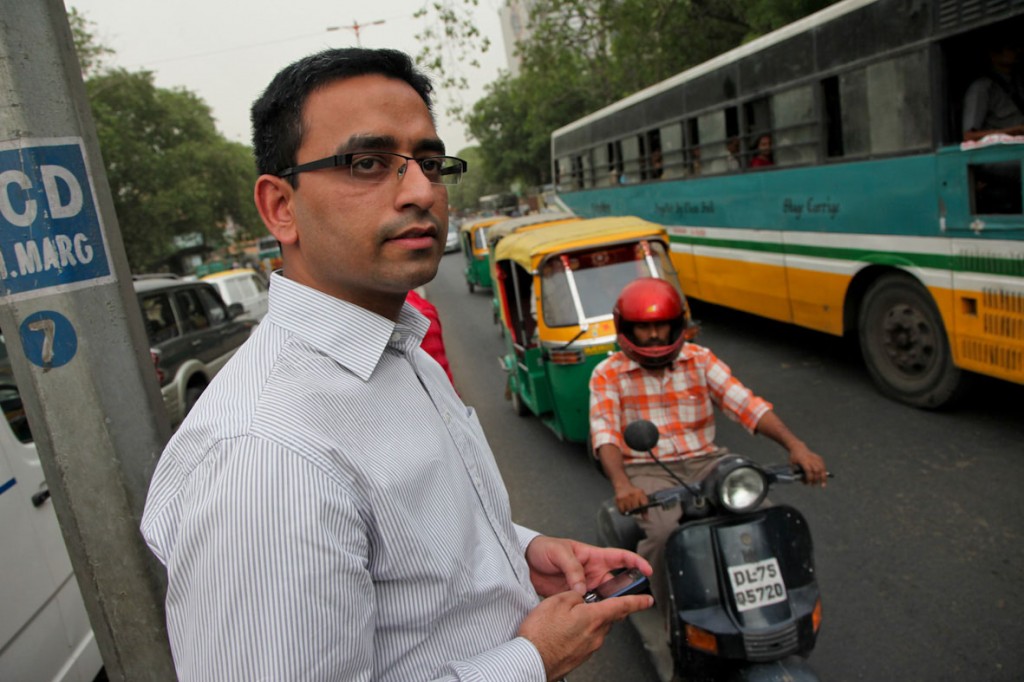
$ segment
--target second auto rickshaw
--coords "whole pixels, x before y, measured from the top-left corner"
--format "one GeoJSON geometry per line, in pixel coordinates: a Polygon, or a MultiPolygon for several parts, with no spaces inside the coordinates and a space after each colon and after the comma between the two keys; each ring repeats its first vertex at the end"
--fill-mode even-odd
{"type": "Polygon", "coordinates": [[[465,275],[469,292],[473,293],[477,287],[492,288],[487,243],[487,230],[493,225],[501,221],[507,220],[508,216],[493,216],[465,222],[460,226],[460,235],[462,246],[462,250],[466,260],[466,266],[465,275]]]}
{"type": "MultiPolygon", "coordinates": [[[[509,219],[495,224],[488,228],[486,237],[490,275],[492,282],[495,276],[495,262],[494,253],[498,242],[508,235],[547,226],[582,220],[579,216],[569,212],[542,212],[509,219]]],[[[501,308],[496,289],[492,286],[493,295],[492,306],[493,322],[498,325],[501,320],[501,308]]]]}

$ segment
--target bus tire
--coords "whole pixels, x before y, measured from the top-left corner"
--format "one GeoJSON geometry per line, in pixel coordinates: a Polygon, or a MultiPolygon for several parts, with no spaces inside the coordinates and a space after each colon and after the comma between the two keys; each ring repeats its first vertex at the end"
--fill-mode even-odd
{"type": "Polygon", "coordinates": [[[887,396],[916,407],[934,409],[949,403],[954,397],[961,383],[962,373],[953,363],[947,334],[939,312],[927,290],[907,275],[890,274],[879,278],[868,290],[859,309],[858,331],[861,352],[870,375],[878,388],[887,396]]]}

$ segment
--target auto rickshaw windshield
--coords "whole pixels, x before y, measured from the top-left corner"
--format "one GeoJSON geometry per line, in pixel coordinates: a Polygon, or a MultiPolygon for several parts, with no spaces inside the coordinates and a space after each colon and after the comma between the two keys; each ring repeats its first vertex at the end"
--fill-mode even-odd
{"type": "Polygon", "coordinates": [[[548,259],[541,268],[542,286],[542,300],[544,323],[549,327],[578,325],[582,322],[611,317],[614,304],[624,286],[638,277],[658,277],[672,281],[676,279],[664,247],[660,241],[643,241],[559,255],[548,259]],[[584,314],[581,321],[575,306],[575,301],[569,279],[570,273],[584,314]]]}
{"type": "Polygon", "coordinates": [[[487,241],[488,227],[481,227],[474,232],[474,243],[473,245],[474,249],[487,249],[487,241]]]}

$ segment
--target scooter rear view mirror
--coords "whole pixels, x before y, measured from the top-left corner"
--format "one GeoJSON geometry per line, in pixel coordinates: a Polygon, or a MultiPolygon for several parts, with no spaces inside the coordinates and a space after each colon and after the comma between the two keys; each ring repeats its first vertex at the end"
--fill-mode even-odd
{"type": "Polygon", "coordinates": [[[627,445],[632,449],[639,452],[646,452],[654,449],[658,442],[660,435],[656,426],[651,422],[647,420],[638,420],[629,423],[624,430],[623,435],[627,445]]]}

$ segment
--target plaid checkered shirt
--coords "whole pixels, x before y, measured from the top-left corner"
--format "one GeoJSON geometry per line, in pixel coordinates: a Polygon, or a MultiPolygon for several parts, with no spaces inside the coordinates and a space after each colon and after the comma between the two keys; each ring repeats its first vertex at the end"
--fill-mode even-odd
{"type": "Polygon", "coordinates": [[[645,369],[621,352],[615,353],[596,367],[590,379],[590,417],[592,444],[595,452],[603,444],[615,444],[622,451],[625,465],[653,462],[648,454],[634,451],[627,447],[621,434],[626,424],[639,419],[647,419],[657,426],[661,436],[655,451],[657,458],[667,462],[710,453],[716,449],[713,406],[717,405],[728,416],[753,433],[761,417],[773,407],[770,403],[755,395],[734,377],[729,367],[705,347],[689,343],[684,345],[678,357],[661,373],[645,369]]]}

